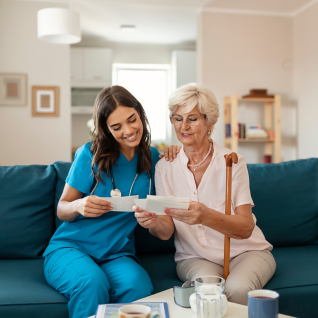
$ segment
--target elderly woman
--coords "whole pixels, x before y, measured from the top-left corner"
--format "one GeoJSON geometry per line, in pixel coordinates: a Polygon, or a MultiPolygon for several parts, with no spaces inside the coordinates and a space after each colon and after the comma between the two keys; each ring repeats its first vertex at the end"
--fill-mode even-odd
{"type": "Polygon", "coordinates": [[[269,280],[275,272],[276,264],[271,252],[273,247],[265,238],[260,228],[256,226],[256,219],[252,212],[253,203],[250,192],[248,172],[245,161],[242,155],[238,155],[238,164],[233,166],[232,175],[232,198],[231,215],[225,215],[225,203],[226,169],[224,155],[232,152],[228,149],[224,148],[211,139],[211,134],[219,116],[219,107],[214,94],[207,89],[193,83],[181,87],[173,93],[169,101],[170,117],[178,139],[184,145],[175,161],[160,160],[156,166],[156,175],[155,182],[157,195],[164,196],[189,197],[191,202],[188,210],[174,209],[165,209],[166,216],[158,216],[153,213],[141,212],[135,214],[140,225],[149,229],[151,234],[163,240],[169,239],[175,230],[177,274],[182,281],[192,280],[204,275],[211,275],[222,276],[224,260],[224,235],[231,237],[230,264],[230,272],[225,285],[225,293],[230,301],[241,304],[247,304],[247,292],[254,289],[261,289],[269,280]]]}

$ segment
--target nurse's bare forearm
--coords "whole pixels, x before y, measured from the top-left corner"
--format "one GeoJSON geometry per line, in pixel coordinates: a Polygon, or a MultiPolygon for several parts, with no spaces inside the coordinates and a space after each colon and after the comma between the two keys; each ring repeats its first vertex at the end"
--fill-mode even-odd
{"type": "Polygon", "coordinates": [[[226,215],[224,214],[209,208],[207,212],[202,220],[202,225],[209,227],[223,234],[235,239],[246,239],[250,237],[255,226],[253,219],[240,214],[238,215],[226,215]]]}
{"type": "Polygon", "coordinates": [[[60,201],[57,208],[57,215],[59,219],[63,221],[70,222],[74,221],[78,216],[80,214],[78,211],[78,201],[80,200],[75,200],[71,202],[65,201],[60,201]]]}
{"type": "Polygon", "coordinates": [[[168,216],[159,216],[160,220],[155,228],[150,228],[149,231],[152,235],[161,239],[162,240],[168,240],[172,235],[174,231],[174,224],[170,217],[168,216]]]}

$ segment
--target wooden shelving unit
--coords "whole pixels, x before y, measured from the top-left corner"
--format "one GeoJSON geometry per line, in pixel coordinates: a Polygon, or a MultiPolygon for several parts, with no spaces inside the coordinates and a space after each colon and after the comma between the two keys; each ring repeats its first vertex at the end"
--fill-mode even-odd
{"type": "Polygon", "coordinates": [[[280,115],[281,109],[281,96],[276,94],[274,98],[240,98],[234,94],[229,97],[224,97],[224,132],[225,130],[225,124],[231,124],[231,137],[226,139],[226,131],[225,134],[225,146],[237,153],[239,143],[254,143],[259,142],[265,144],[265,155],[272,155],[272,162],[277,163],[281,161],[281,119],[280,115]],[[249,102],[258,103],[262,106],[264,106],[265,124],[265,130],[274,130],[274,139],[246,139],[238,138],[238,114],[240,102],[248,103],[249,102]],[[274,112],[274,118],[272,121],[272,115],[274,112]]]}

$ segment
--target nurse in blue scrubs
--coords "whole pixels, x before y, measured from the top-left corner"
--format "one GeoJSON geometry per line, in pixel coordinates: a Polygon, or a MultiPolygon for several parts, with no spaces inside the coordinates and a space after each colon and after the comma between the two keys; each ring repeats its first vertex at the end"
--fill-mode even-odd
{"type": "Polygon", "coordinates": [[[68,306],[70,317],[85,318],[94,314],[98,304],[131,302],[150,295],[153,291],[153,286],[147,273],[139,264],[135,255],[134,240],[134,232],[137,222],[133,212],[112,212],[112,205],[99,197],[139,195],[139,198],[146,198],[148,194],[155,194],[154,180],[155,166],[160,157],[156,148],[150,147],[150,135],[147,128],[147,119],[142,106],[135,97],[122,87],[112,86],[101,91],[96,99],[94,109],[95,139],[77,150],[73,164],[67,177],[65,187],[59,202],[57,210],[58,217],[65,222],[57,229],[44,253],[44,274],[49,285],[70,299],[68,306]]]}

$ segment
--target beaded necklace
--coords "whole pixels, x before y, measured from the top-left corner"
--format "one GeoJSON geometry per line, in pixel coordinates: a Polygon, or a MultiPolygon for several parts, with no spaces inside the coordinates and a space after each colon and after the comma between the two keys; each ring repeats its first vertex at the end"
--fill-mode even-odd
{"type": "Polygon", "coordinates": [[[204,158],[199,164],[195,165],[189,165],[188,163],[188,167],[192,168],[195,172],[197,168],[204,163],[204,162],[208,157],[212,149],[212,141],[210,144],[209,150],[205,157],[204,158]]]}

